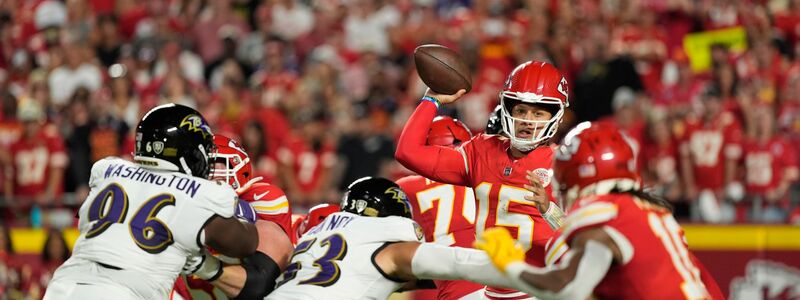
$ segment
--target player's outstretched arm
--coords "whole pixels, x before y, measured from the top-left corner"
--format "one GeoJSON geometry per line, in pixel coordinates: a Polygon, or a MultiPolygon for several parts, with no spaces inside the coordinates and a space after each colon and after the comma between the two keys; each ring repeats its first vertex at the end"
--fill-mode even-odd
{"type": "Polygon", "coordinates": [[[613,240],[601,229],[590,229],[576,234],[572,241],[571,247],[559,264],[551,268],[540,268],[531,266],[524,262],[524,251],[516,245],[513,239],[505,229],[495,228],[486,231],[482,236],[482,240],[476,243],[476,247],[483,250],[488,254],[495,266],[505,274],[513,283],[514,288],[542,299],[587,299],[596,286],[605,276],[615,258],[621,259],[622,255],[613,240]]]}
{"type": "Polygon", "coordinates": [[[429,279],[458,280],[467,280],[491,286],[510,287],[511,283],[505,276],[492,266],[492,262],[484,252],[474,249],[455,247],[450,247],[429,243],[407,242],[400,242],[389,245],[375,256],[375,262],[384,273],[396,278],[404,280],[429,279]]]}
{"type": "Polygon", "coordinates": [[[465,159],[459,151],[452,148],[430,145],[426,145],[426,138],[433,120],[436,115],[440,102],[445,103],[452,102],[461,97],[465,92],[462,90],[453,95],[444,95],[436,94],[429,90],[404,127],[398,142],[395,158],[405,167],[423,176],[441,182],[464,186],[468,184],[465,159]]]}

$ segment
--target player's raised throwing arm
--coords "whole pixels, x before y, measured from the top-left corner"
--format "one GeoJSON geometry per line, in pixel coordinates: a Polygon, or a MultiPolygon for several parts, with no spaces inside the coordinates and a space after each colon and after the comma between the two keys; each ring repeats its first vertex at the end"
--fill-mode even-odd
{"type": "Polygon", "coordinates": [[[395,158],[405,167],[427,178],[446,183],[464,186],[468,185],[466,164],[464,156],[456,149],[432,145],[426,145],[426,139],[432,122],[440,105],[453,102],[465,94],[464,89],[453,95],[441,95],[428,90],[423,98],[423,100],[414,112],[404,127],[398,143],[395,158]]]}

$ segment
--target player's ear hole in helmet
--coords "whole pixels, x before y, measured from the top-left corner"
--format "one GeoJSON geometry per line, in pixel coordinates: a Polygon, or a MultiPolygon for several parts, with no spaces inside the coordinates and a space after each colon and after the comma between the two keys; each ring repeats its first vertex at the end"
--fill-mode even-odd
{"type": "Polygon", "coordinates": [[[146,168],[159,170],[180,172],[197,177],[206,178],[211,173],[213,165],[211,161],[212,153],[216,151],[213,141],[213,134],[205,118],[197,111],[189,107],[172,103],[155,107],[146,114],[139,123],[136,130],[136,140],[134,156],[134,161],[146,168]]]}
{"type": "Polygon", "coordinates": [[[405,193],[397,184],[390,180],[379,177],[364,177],[353,182],[347,189],[342,199],[340,206],[342,211],[364,216],[377,217],[397,216],[409,218],[412,218],[411,206],[405,193]]]}

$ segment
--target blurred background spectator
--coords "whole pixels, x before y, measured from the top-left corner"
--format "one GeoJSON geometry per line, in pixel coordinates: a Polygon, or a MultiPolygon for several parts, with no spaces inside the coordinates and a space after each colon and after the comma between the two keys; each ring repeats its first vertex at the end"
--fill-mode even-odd
{"type": "MultiPolygon", "coordinates": [[[[475,133],[483,130],[507,74],[518,63],[532,59],[552,62],[564,72],[571,85],[570,105],[561,133],[578,122],[588,120],[615,124],[628,134],[638,151],[646,185],[677,206],[676,215],[684,221],[788,223],[800,219],[800,187],[797,168],[800,145],[800,1],[507,0],[321,0],[156,0],[152,1],[0,0],[0,149],[3,221],[13,226],[70,226],[70,217],[88,193],[87,181],[90,165],[107,155],[130,157],[134,129],[143,113],[160,103],[175,102],[195,107],[206,115],[215,130],[237,138],[250,154],[257,174],[285,189],[296,213],[320,202],[337,202],[349,181],[365,175],[402,176],[409,173],[392,159],[396,138],[425,88],[417,76],[411,55],[416,45],[439,42],[460,52],[473,73],[473,90],[461,101],[440,111],[463,120],[475,133]],[[742,45],[710,40],[700,48],[684,47],[684,41],[712,30],[741,32],[742,45]]],[[[19,288],[20,274],[11,277],[19,288]]]]}

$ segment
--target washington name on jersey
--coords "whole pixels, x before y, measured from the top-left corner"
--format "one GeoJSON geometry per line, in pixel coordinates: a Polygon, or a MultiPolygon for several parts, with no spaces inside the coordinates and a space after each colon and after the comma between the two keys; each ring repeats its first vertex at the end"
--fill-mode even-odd
{"type": "Polygon", "coordinates": [[[91,192],[79,211],[79,229],[81,233],[74,247],[73,254],[55,273],[51,283],[58,283],[62,286],[73,284],[87,284],[108,287],[110,292],[133,295],[143,299],[165,299],[189,255],[197,252],[205,245],[201,231],[210,218],[216,215],[226,218],[233,217],[238,200],[235,191],[226,185],[176,172],[166,172],[147,169],[131,162],[111,157],[99,161],[92,167],[89,185],[91,192]]]}

